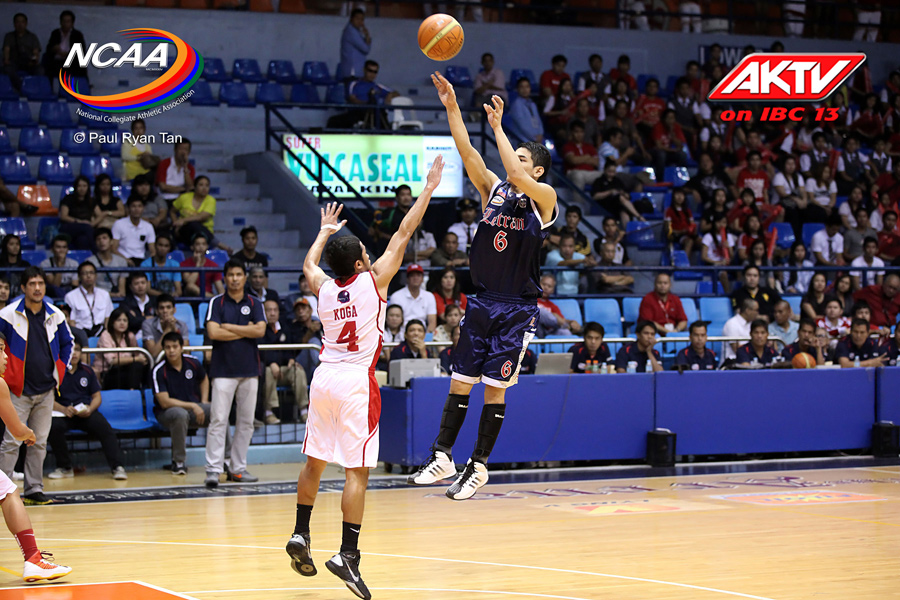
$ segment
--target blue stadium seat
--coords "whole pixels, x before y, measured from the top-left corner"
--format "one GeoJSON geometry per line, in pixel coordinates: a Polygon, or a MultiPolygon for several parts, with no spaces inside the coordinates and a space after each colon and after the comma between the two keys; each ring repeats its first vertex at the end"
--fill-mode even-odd
{"type": "Polygon", "coordinates": [[[212,93],[209,81],[201,80],[196,81],[192,88],[193,93],[190,99],[190,104],[198,106],[218,106],[219,102],[212,93]]]}
{"type": "Polygon", "coordinates": [[[179,263],[183,262],[185,259],[184,251],[180,250],[174,250],[167,255],[167,259],[170,259],[178,262],[179,263]]]}
{"type": "Polygon", "coordinates": [[[67,255],[67,258],[70,258],[79,264],[89,259],[93,255],[92,251],[88,250],[80,250],[70,249],[67,255]]]}
{"type": "Polygon", "coordinates": [[[144,407],[143,394],[141,390],[107,390],[102,392],[103,414],[113,429],[120,431],[145,431],[153,428],[153,424],[144,418],[144,407]]]}
{"type": "MultiPolygon", "coordinates": [[[[93,336],[88,338],[88,347],[91,348],[97,348],[99,344],[99,336],[93,336]]],[[[71,255],[71,251],[68,256],[69,258],[71,255]]]]}
{"type": "Polygon", "coordinates": [[[617,300],[609,298],[597,299],[599,298],[590,298],[585,300],[584,307],[584,318],[586,322],[593,321],[600,323],[604,328],[607,336],[612,337],[621,337],[623,332],[622,327],[621,312],[617,300]]]}
{"type": "Polygon", "coordinates": [[[87,138],[87,130],[73,128],[71,129],[66,129],[61,132],[60,143],[60,151],[68,154],[71,156],[82,156],[95,153],[92,143],[87,138]],[[77,133],[82,133],[85,137],[79,142],[74,139],[77,133]]]}
{"type": "Polygon", "coordinates": [[[553,301],[559,308],[565,318],[569,320],[573,320],[583,325],[583,320],[580,307],[578,301],[574,299],[559,299],[553,301]]]}
{"type": "Polygon", "coordinates": [[[728,320],[734,315],[732,304],[730,298],[724,297],[701,297],[699,300],[700,315],[704,321],[724,324],[728,320]]]}
{"type": "Polygon", "coordinates": [[[802,302],[802,296],[783,296],[782,299],[788,302],[790,305],[794,314],[797,315],[802,315],[802,310],[801,306],[802,302]]]}
{"type": "Polygon", "coordinates": [[[257,85],[255,95],[255,102],[263,104],[278,103],[285,102],[285,97],[281,84],[273,82],[265,82],[257,85]]]}
{"type": "MultiPolygon", "coordinates": [[[[122,132],[117,130],[114,132],[106,132],[100,143],[100,151],[111,156],[121,156],[121,148],[122,132]]],[[[127,198],[127,196],[120,196],[123,200],[127,198]]]]}
{"type": "Polygon", "coordinates": [[[631,326],[635,325],[639,319],[639,311],[642,298],[640,297],[625,297],[622,302],[623,312],[623,318],[625,323],[631,326]]]}
{"type": "Polygon", "coordinates": [[[41,155],[56,152],[49,131],[46,127],[33,126],[24,128],[20,131],[19,142],[19,150],[30,155],[41,155]]]}
{"type": "MultiPolygon", "coordinates": [[[[647,82],[652,78],[659,80],[659,77],[653,74],[639,74],[636,79],[638,88],[638,92],[642,94],[645,92],[647,82]]],[[[659,91],[662,92],[662,90],[659,91]]]]}
{"type": "Polygon", "coordinates": [[[303,83],[296,83],[292,85],[290,99],[291,102],[304,103],[322,103],[317,89],[313,84],[303,83]]]}
{"type": "Polygon", "coordinates": [[[682,303],[689,325],[695,321],[699,320],[699,314],[697,306],[693,298],[681,298],[682,303]]]}
{"type": "Polygon", "coordinates": [[[664,176],[664,181],[667,182],[673,183],[675,187],[680,187],[686,185],[690,179],[690,175],[686,167],[673,166],[665,167],[664,176]]]}
{"type": "Polygon", "coordinates": [[[24,250],[31,250],[35,249],[35,244],[28,236],[27,228],[24,219],[20,217],[5,217],[0,219],[0,235],[14,234],[20,237],[21,248],[24,250]]]}
{"type": "MultiPolygon", "coordinates": [[[[698,281],[695,287],[695,294],[700,295],[713,295],[713,283],[710,281],[698,281]]],[[[724,289],[721,282],[717,281],[717,295],[724,295],[724,289]]]]}
{"type": "Polygon", "coordinates": [[[205,329],[206,318],[208,310],[209,302],[203,302],[198,305],[198,328],[205,329]]]}
{"type": "Polygon", "coordinates": [[[270,81],[274,81],[281,84],[293,84],[300,81],[296,74],[293,64],[291,60],[271,60],[268,65],[267,77],[270,81]]]}
{"type": "Polygon", "coordinates": [[[175,317],[185,322],[188,327],[189,334],[196,334],[197,329],[196,318],[194,314],[193,308],[190,304],[180,303],[175,305],[175,317]]]}
{"type": "Polygon", "coordinates": [[[28,102],[23,100],[7,100],[0,103],[0,121],[11,127],[23,127],[35,125],[28,102]]]}
{"type": "Polygon", "coordinates": [[[40,265],[41,262],[47,258],[47,252],[43,250],[22,250],[21,256],[23,260],[27,262],[32,265],[40,265]]]}
{"type": "Polygon", "coordinates": [[[638,202],[642,199],[648,199],[652,204],[654,208],[653,213],[642,213],[642,216],[649,220],[661,220],[664,216],[664,204],[665,192],[648,192],[631,192],[630,199],[632,203],[638,202]]]}
{"type": "Polygon", "coordinates": [[[12,87],[11,82],[8,76],[4,74],[0,74],[0,100],[19,100],[19,93],[12,87]]]}
{"type": "Polygon", "coordinates": [[[219,100],[226,103],[231,107],[255,107],[256,105],[254,101],[250,99],[246,88],[244,84],[240,82],[236,82],[228,81],[221,84],[219,92],[219,100]]]}
{"type": "MultiPolygon", "coordinates": [[[[190,334],[189,338],[187,343],[191,346],[200,346],[204,345],[204,336],[201,334],[190,334]]],[[[203,351],[195,351],[190,354],[199,361],[203,363],[204,359],[204,355],[203,351]]]]}
{"type": "Polygon", "coordinates": [[[55,99],[49,79],[43,76],[27,76],[22,79],[21,93],[30,101],[38,101],[55,100],[55,99]]]}
{"type": "Polygon", "coordinates": [[[13,154],[15,150],[12,145],[7,128],[3,126],[0,126],[0,155],[5,154],[13,154]]]}
{"type": "Polygon", "coordinates": [[[38,179],[43,180],[51,184],[60,184],[67,185],[71,184],[75,176],[68,158],[64,155],[58,154],[51,154],[41,157],[39,165],[38,179]]]}
{"type": "Polygon", "coordinates": [[[261,71],[258,62],[254,59],[236,59],[233,64],[232,78],[247,83],[261,83],[267,81],[261,71]]]}
{"type": "MultiPolygon", "coordinates": [[[[542,351],[550,353],[565,353],[571,345],[570,343],[561,343],[557,344],[550,344],[542,345],[542,351]]],[[[564,339],[568,338],[570,339],[574,336],[570,335],[550,334],[543,339],[564,339]]]]}
{"type": "MultiPolygon", "coordinates": [[[[88,93],[90,89],[89,81],[85,78],[74,78],[74,79],[71,85],[75,92],[82,94],[88,93]]],[[[58,97],[68,102],[80,102],[60,85],[58,88],[58,97]]]]}
{"type": "Polygon", "coordinates": [[[224,62],[220,58],[208,57],[204,57],[204,67],[202,76],[205,80],[210,81],[221,82],[230,81],[231,79],[225,68],[224,62]]]}
{"type": "Polygon", "coordinates": [[[51,128],[66,128],[73,127],[74,123],[71,117],[67,103],[58,101],[48,101],[41,104],[39,115],[39,122],[44,124],[51,128]]]}
{"type": "Polygon", "coordinates": [[[89,155],[82,158],[80,174],[85,176],[93,183],[98,175],[103,174],[108,174],[114,183],[121,183],[116,174],[111,161],[106,157],[94,155],[89,155]]]}
{"type": "Polygon", "coordinates": [[[636,245],[638,248],[652,250],[665,248],[665,243],[660,240],[660,227],[653,227],[653,223],[647,222],[630,221],[626,227],[626,243],[636,245]]]}
{"type": "Polygon", "coordinates": [[[834,209],[838,209],[842,206],[841,205],[848,201],[849,196],[843,196],[838,195],[836,198],[834,209]]]}
{"type": "Polygon", "coordinates": [[[218,264],[220,267],[225,265],[229,259],[228,253],[223,250],[219,249],[211,249],[207,251],[207,258],[218,264]]]}
{"type": "Polygon", "coordinates": [[[811,242],[813,236],[819,231],[825,229],[825,225],[821,223],[804,223],[802,230],[802,239],[805,246],[809,249],[811,242]]]}
{"type": "Polygon", "coordinates": [[[474,86],[473,79],[469,71],[468,67],[461,65],[448,65],[445,70],[445,77],[450,83],[456,87],[463,88],[471,88],[474,86]]]}
{"type": "Polygon", "coordinates": [[[509,90],[515,90],[518,80],[524,77],[528,79],[531,85],[532,93],[536,94],[540,92],[538,88],[538,82],[532,70],[528,69],[511,69],[507,86],[509,90]]]}
{"type": "Polygon", "coordinates": [[[331,104],[342,104],[346,103],[346,89],[344,85],[340,83],[330,85],[327,89],[325,102],[331,104]]]}
{"type": "Polygon", "coordinates": [[[30,168],[26,156],[22,154],[16,154],[12,155],[6,155],[0,156],[0,176],[6,184],[17,183],[34,183],[35,179],[31,175],[30,168]]]}
{"type": "Polygon", "coordinates": [[[52,240],[58,232],[60,221],[58,217],[40,217],[38,222],[37,231],[37,242],[47,247],[49,247],[52,240]]]}
{"type": "Polygon", "coordinates": [[[691,266],[689,259],[685,251],[681,250],[676,250],[672,252],[672,263],[675,268],[674,277],[678,280],[702,280],[704,276],[703,272],[693,271],[690,270],[691,266]]]}
{"type": "Polygon", "coordinates": [[[155,405],[153,388],[149,389],[145,389],[142,395],[144,403],[144,409],[148,423],[151,425],[154,430],[165,431],[165,428],[159,423],[153,410],[155,405]]]}
{"type": "Polygon", "coordinates": [[[660,94],[666,97],[670,97],[674,95],[675,91],[676,84],[678,80],[681,76],[677,75],[671,75],[667,77],[665,88],[661,90],[660,94]]]}
{"type": "Polygon", "coordinates": [[[117,129],[117,124],[114,122],[109,122],[105,120],[110,115],[82,107],[81,111],[83,114],[79,115],[78,124],[86,127],[90,129],[117,129]],[[94,115],[93,118],[86,115],[94,115]]]}
{"type": "Polygon", "coordinates": [[[316,85],[329,85],[335,82],[330,74],[326,63],[321,61],[307,61],[303,64],[301,82],[312,83],[316,85]]]}
{"type": "Polygon", "coordinates": [[[782,222],[775,222],[770,225],[769,231],[777,231],[776,245],[780,248],[785,249],[789,249],[796,240],[794,231],[791,224],[782,222]]]}

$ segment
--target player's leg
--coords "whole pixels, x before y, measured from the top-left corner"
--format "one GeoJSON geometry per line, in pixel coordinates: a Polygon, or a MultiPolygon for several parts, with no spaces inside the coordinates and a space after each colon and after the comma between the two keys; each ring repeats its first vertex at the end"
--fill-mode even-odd
{"type": "Polygon", "coordinates": [[[17,540],[24,557],[23,579],[27,582],[58,579],[72,572],[70,567],[54,564],[51,560],[51,555],[41,552],[37,545],[31,521],[15,486],[9,478],[0,473],[0,504],[7,527],[17,540]]]}
{"type": "Polygon", "coordinates": [[[297,509],[294,533],[287,544],[286,550],[292,559],[292,568],[299,574],[305,576],[314,576],[317,572],[311,555],[310,544],[310,528],[309,524],[321,477],[328,462],[307,456],[307,460],[298,478],[297,491],[297,509]]]}
{"type": "Polygon", "coordinates": [[[366,600],[371,599],[371,594],[362,579],[359,571],[360,555],[358,547],[358,542],[365,503],[365,494],[367,487],[369,472],[369,467],[346,468],[346,480],[341,503],[343,522],[342,542],[339,553],[326,562],[326,567],[335,575],[344,581],[347,586],[355,595],[366,600]]]}

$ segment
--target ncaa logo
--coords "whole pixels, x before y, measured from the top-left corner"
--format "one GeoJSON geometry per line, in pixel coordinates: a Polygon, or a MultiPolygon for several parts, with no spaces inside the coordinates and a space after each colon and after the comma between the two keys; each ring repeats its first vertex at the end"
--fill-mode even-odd
{"type": "Polygon", "coordinates": [[[251,310],[249,306],[243,306],[240,311],[242,315],[246,316],[250,314],[251,310]]]}
{"type": "Polygon", "coordinates": [[[83,387],[87,387],[88,385],[88,378],[86,377],[82,377],[80,380],[80,386],[83,387]]]}
{"type": "Polygon", "coordinates": [[[498,196],[495,196],[490,202],[490,204],[498,206],[502,206],[504,204],[504,200],[498,196]]]}
{"type": "Polygon", "coordinates": [[[192,379],[194,375],[192,370],[190,369],[189,369],[185,371],[185,377],[187,380],[191,380],[192,379]]]}
{"type": "Polygon", "coordinates": [[[337,298],[340,303],[346,303],[350,302],[350,295],[348,291],[344,290],[340,292],[339,293],[337,297],[337,298]]]}

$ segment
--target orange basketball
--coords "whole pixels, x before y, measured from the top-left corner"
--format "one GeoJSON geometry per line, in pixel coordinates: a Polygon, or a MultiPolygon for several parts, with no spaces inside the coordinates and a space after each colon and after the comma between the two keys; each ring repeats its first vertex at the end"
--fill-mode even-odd
{"type": "Polygon", "coordinates": [[[420,48],[424,54],[433,60],[444,61],[451,59],[458,54],[464,44],[464,32],[458,21],[451,16],[444,14],[435,14],[425,19],[420,26],[418,32],[418,41],[420,48]]]}
{"type": "Polygon", "coordinates": [[[800,352],[793,357],[792,364],[793,368],[797,369],[816,368],[816,359],[811,355],[804,352],[800,352]]]}

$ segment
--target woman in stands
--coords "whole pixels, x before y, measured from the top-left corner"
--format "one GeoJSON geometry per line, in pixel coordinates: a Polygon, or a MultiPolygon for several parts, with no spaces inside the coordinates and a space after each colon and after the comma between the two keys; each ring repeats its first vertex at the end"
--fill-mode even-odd
{"type": "MultiPolygon", "coordinates": [[[[147,359],[145,355],[141,353],[123,352],[98,354],[95,360],[95,369],[98,376],[103,382],[103,389],[139,389],[143,384],[147,359]]],[[[121,348],[137,346],[137,342],[134,334],[128,331],[129,322],[127,313],[122,308],[117,308],[112,311],[108,320],[108,328],[99,337],[98,348],[121,348]]]]}
{"type": "Polygon", "coordinates": [[[206,238],[211,248],[218,247],[231,254],[232,249],[218,241],[213,235],[217,201],[210,193],[210,179],[203,175],[194,178],[194,191],[182,193],[173,203],[170,212],[172,226],[178,241],[189,246],[196,235],[201,235],[206,238]]]}
{"type": "Polygon", "coordinates": [[[840,206],[839,213],[842,217],[844,225],[847,229],[851,229],[857,226],[855,215],[857,211],[860,207],[866,208],[868,213],[868,208],[865,204],[865,198],[863,188],[858,185],[854,185],[850,190],[847,201],[840,206]]]}
{"type": "Polygon", "coordinates": [[[90,183],[86,176],[80,175],[75,179],[73,192],[64,197],[59,206],[60,232],[67,235],[71,238],[71,248],[79,250],[93,250],[94,246],[93,228],[92,221],[94,214],[94,199],[90,193],[90,183]]]}
{"type": "MultiPolygon", "coordinates": [[[[29,262],[23,260],[21,256],[21,242],[19,236],[12,234],[7,234],[0,242],[0,268],[22,268],[31,266],[29,262]]],[[[19,295],[19,284],[21,272],[15,272],[7,271],[5,275],[9,282],[10,287],[16,296],[19,295]]]]}
{"type": "MultiPolygon", "coordinates": [[[[442,324],[436,327],[433,337],[433,341],[438,342],[445,342],[449,345],[452,341],[452,332],[459,326],[463,313],[459,306],[452,304],[446,306],[445,310],[441,313],[442,319],[442,324]]],[[[435,352],[439,353],[443,351],[447,346],[434,348],[435,352]]]]}
{"type": "Polygon", "coordinates": [[[806,190],[810,197],[810,201],[803,215],[803,223],[824,223],[836,204],[837,188],[832,176],[832,168],[827,164],[823,163],[816,166],[813,172],[813,176],[806,180],[806,190]]]}
{"type": "Polygon", "coordinates": [[[106,228],[111,229],[117,220],[125,216],[125,209],[120,198],[113,193],[111,178],[105,174],[101,174],[96,177],[94,189],[94,205],[92,223],[93,228],[106,228]]]}
{"type": "Polygon", "coordinates": [[[827,282],[826,276],[822,273],[817,273],[811,278],[809,289],[807,293],[803,298],[801,305],[802,316],[810,317],[816,321],[824,315],[827,296],[826,292],[827,282]]]}
{"type": "Polygon", "coordinates": [[[763,235],[761,222],[758,214],[751,214],[746,217],[743,226],[743,230],[738,238],[737,245],[737,261],[740,264],[746,264],[750,255],[751,247],[757,241],[765,239],[763,235]]]}
{"type": "Polygon", "coordinates": [[[795,294],[804,295],[808,292],[811,280],[814,274],[813,268],[814,266],[813,262],[807,259],[807,252],[803,242],[798,240],[793,243],[784,266],[793,267],[804,267],[810,269],[801,271],[784,271],[780,276],[783,288],[785,294],[795,294]]]}
{"type": "Polygon", "coordinates": [[[854,302],[852,291],[852,280],[850,274],[844,273],[837,277],[831,289],[827,291],[829,297],[838,299],[841,303],[843,310],[842,314],[847,317],[852,316],[852,310],[854,302]]]}
{"type": "MultiPolygon", "coordinates": [[[[746,260],[744,262],[744,266],[750,265],[754,265],[761,268],[774,266],[768,254],[768,250],[764,238],[758,238],[751,243],[746,260]]],[[[762,272],[766,278],[760,282],[772,289],[776,289],[776,281],[773,270],[762,272]]]]}
{"type": "Polygon", "coordinates": [[[460,291],[460,284],[455,269],[451,267],[446,267],[440,271],[437,277],[433,279],[432,290],[435,298],[438,315],[443,315],[447,306],[452,305],[457,305],[464,312],[467,305],[467,296],[460,291]]]}
{"type": "MultiPolygon", "coordinates": [[[[714,219],[711,231],[703,236],[702,242],[701,258],[704,264],[715,266],[729,266],[732,262],[734,255],[735,238],[732,234],[727,232],[728,219],[726,213],[719,213],[714,219]]],[[[731,293],[731,284],[727,271],[721,271],[718,276],[726,293],[731,293]]]]}
{"type": "Polygon", "coordinates": [[[700,230],[702,234],[709,233],[713,228],[713,223],[719,214],[727,214],[729,210],[728,203],[728,191],[724,188],[717,188],[713,193],[712,203],[704,205],[702,209],[702,217],[700,225],[700,230]]]}
{"type": "Polygon", "coordinates": [[[169,228],[169,208],[165,199],[160,196],[153,190],[152,179],[149,175],[138,175],[132,181],[131,193],[128,199],[135,198],[140,198],[144,204],[144,210],[142,218],[154,226],[157,234],[165,233],[169,228]]]}
{"type": "Polygon", "coordinates": [[[799,172],[796,156],[788,154],[783,160],[780,171],[776,174],[773,180],[770,201],[773,205],[780,204],[785,210],[785,221],[791,224],[795,232],[795,237],[799,238],[802,231],[802,216],[808,205],[809,199],[805,186],[807,182],[799,172]]]}

